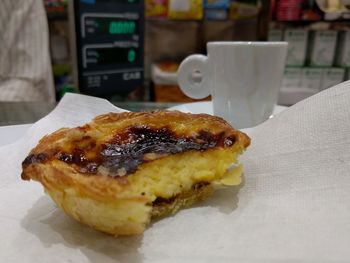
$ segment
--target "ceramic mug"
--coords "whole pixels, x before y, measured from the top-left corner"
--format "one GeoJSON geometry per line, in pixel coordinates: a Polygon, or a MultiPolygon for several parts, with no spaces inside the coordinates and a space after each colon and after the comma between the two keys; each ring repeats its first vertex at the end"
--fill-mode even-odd
{"type": "Polygon", "coordinates": [[[196,54],[188,56],[180,65],[178,71],[178,83],[183,92],[188,96],[195,99],[200,99],[211,95],[212,97],[214,115],[220,116],[226,120],[235,128],[245,128],[252,127],[261,123],[270,117],[276,104],[284,70],[285,62],[287,51],[287,42],[209,42],[207,45],[208,56],[196,54]],[[201,79],[193,78],[196,73],[201,75],[201,79]]]}

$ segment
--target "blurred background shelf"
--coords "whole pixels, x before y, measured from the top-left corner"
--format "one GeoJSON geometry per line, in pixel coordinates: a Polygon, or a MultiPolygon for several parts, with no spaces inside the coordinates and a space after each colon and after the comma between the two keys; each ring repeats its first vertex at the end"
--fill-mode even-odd
{"type": "Polygon", "coordinates": [[[269,26],[268,41],[287,41],[289,44],[285,72],[279,98],[279,104],[290,105],[330,87],[349,79],[350,55],[350,10],[344,6],[350,7],[348,1],[334,0],[315,1],[301,0],[294,1],[286,0],[281,0],[277,1],[272,1],[271,10],[271,20],[269,26]],[[333,7],[332,12],[328,12],[331,6],[333,7]]]}
{"type": "MultiPolygon", "coordinates": [[[[289,48],[286,69],[280,93],[280,103],[289,105],[349,78],[350,56],[350,14],[348,9],[350,1],[283,0],[181,0],[180,4],[188,3],[189,8],[188,12],[174,12],[169,9],[179,4],[176,0],[144,0],[145,7],[143,59],[144,63],[144,78],[142,86],[126,95],[119,94],[116,86],[116,93],[107,99],[122,101],[166,101],[175,103],[190,101],[179,89],[174,81],[168,83],[158,83],[157,78],[151,70],[169,62],[176,66],[187,56],[194,53],[206,54],[206,43],[210,41],[289,41],[289,48]],[[324,12],[331,7],[338,11],[324,12]],[[316,57],[320,60],[325,59],[328,61],[314,61],[316,57]]],[[[78,89],[74,85],[72,75],[74,64],[72,57],[71,38],[69,20],[73,18],[68,13],[69,2],[80,2],[76,0],[56,0],[52,1],[44,0],[48,16],[50,33],[52,61],[58,100],[67,90],[78,89]]],[[[169,74],[176,76],[176,72],[169,70],[169,74]]]]}
{"type": "MultiPolygon", "coordinates": [[[[120,95],[116,86],[116,93],[107,98],[110,99],[124,101],[157,101],[160,97],[162,101],[177,102],[190,101],[179,89],[176,85],[169,89],[163,86],[161,90],[158,85],[152,78],[152,67],[160,63],[168,61],[177,64],[187,56],[194,53],[206,53],[206,41],[250,41],[267,39],[269,19],[269,0],[246,0],[240,1],[230,0],[146,0],[142,2],[145,6],[144,35],[144,51],[143,55],[144,65],[144,77],[143,86],[127,95],[120,95]]],[[[61,97],[64,92],[74,85],[73,71],[75,66],[73,58],[74,54],[72,48],[72,26],[70,22],[73,18],[69,10],[69,5],[86,2],[82,0],[44,0],[49,23],[52,61],[56,87],[57,99],[61,97]]],[[[98,3],[93,0],[87,2],[92,3],[98,3]]],[[[109,1],[110,6],[114,1],[109,1]]]]}

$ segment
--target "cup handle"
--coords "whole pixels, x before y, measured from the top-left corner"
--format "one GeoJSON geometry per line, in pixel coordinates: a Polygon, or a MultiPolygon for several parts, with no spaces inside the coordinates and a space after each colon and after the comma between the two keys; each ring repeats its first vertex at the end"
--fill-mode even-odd
{"type": "Polygon", "coordinates": [[[182,91],[189,97],[196,99],[201,99],[206,97],[210,95],[211,84],[210,77],[210,73],[208,65],[208,57],[200,54],[196,54],[190,56],[183,60],[179,67],[178,72],[178,83],[182,91]],[[193,78],[193,74],[197,71],[201,73],[201,80],[197,83],[193,78]]]}

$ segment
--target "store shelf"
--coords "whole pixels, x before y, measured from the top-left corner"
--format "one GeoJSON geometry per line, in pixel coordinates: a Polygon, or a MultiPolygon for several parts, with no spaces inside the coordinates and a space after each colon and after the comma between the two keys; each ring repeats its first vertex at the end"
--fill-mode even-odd
{"type": "Polygon", "coordinates": [[[274,23],[279,23],[283,24],[296,25],[300,24],[301,25],[308,25],[308,24],[321,22],[328,23],[349,23],[350,21],[350,17],[349,19],[345,19],[327,20],[323,19],[319,20],[295,20],[283,21],[273,20],[274,23]]]}

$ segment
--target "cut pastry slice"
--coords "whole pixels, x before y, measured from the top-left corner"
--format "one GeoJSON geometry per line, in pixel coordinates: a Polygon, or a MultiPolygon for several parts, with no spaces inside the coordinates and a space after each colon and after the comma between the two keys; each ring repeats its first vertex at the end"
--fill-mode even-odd
{"type": "Polygon", "coordinates": [[[44,137],[23,162],[22,179],[39,181],[59,207],[76,220],[98,230],[114,235],[129,235],[142,233],[152,218],[174,213],[183,207],[187,207],[209,196],[217,185],[240,185],[242,168],[237,162],[238,157],[250,143],[249,137],[243,133],[234,129],[223,119],[205,114],[191,114],[174,111],[158,111],[139,113],[110,113],[96,117],[93,121],[81,127],[60,129],[52,134],[44,137]]]}

